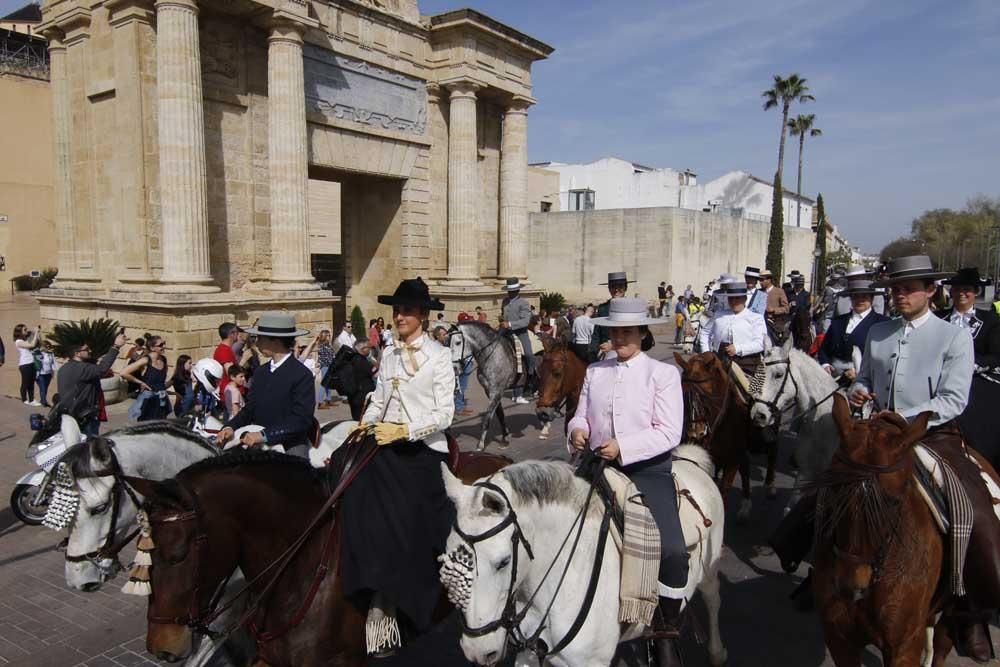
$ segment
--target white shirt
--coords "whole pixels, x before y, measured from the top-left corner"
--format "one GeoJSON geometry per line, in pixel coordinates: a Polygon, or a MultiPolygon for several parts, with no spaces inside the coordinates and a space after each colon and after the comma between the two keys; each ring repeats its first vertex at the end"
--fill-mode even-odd
{"type": "Polygon", "coordinates": [[[450,351],[423,333],[413,344],[400,343],[384,350],[375,388],[368,407],[362,418],[363,423],[370,424],[382,421],[409,425],[409,438],[410,442],[422,440],[429,448],[447,454],[447,442],[443,431],[451,425],[454,414],[455,375],[450,351]]]}
{"type": "Polygon", "coordinates": [[[955,324],[962,328],[971,329],[971,320],[975,315],[975,309],[974,307],[963,313],[956,310],[955,309],[949,319],[951,323],[955,324]]]}
{"type": "Polygon", "coordinates": [[[595,326],[592,322],[592,318],[585,315],[578,315],[573,322],[573,335],[575,344],[590,344],[595,326]]]}
{"type": "Polygon", "coordinates": [[[338,336],[336,340],[338,344],[338,350],[340,346],[346,345],[353,349],[357,341],[356,337],[353,333],[343,330],[338,336]]]}
{"type": "Polygon", "coordinates": [[[856,327],[872,312],[871,307],[860,313],[852,312],[846,327],[846,334],[851,334],[856,327]]]}
{"type": "Polygon", "coordinates": [[[15,346],[17,347],[19,359],[19,366],[30,364],[34,364],[33,348],[28,345],[27,341],[23,340],[15,340],[15,346]]]}
{"type": "Polygon", "coordinates": [[[289,352],[276,361],[274,357],[272,357],[269,366],[272,373],[276,371],[287,359],[293,355],[289,352]]]}
{"type": "Polygon", "coordinates": [[[392,334],[391,330],[387,329],[382,331],[381,336],[383,345],[386,349],[395,345],[395,341],[392,334]]]}
{"type": "Polygon", "coordinates": [[[725,345],[732,344],[736,347],[737,356],[746,356],[763,352],[765,348],[767,335],[764,318],[750,310],[745,308],[738,313],[732,311],[720,312],[705,325],[699,333],[701,344],[701,349],[705,351],[716,351],[725,345]]]}
{"type": "Polygon", "coordinates": [[[924,324],[933,316],[929,309],[921,316],[911,321],[908,321],[904,328],[903,335],[904,338],[908,337],[912,332],[919,328],[924,324]]]}

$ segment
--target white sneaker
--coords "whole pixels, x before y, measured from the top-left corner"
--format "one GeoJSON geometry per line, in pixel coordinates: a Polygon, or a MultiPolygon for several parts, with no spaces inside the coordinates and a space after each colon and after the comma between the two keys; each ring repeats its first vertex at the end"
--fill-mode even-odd
{"type": "Polygon", "coordinates": [[[32,404],[28,401],[26,400],[22,402],[24,403],[23,404],[27,405],[31,405],[32,404]]]}
{"type": "Polygon", "coordinates": [[[32,401],[26,404],[36,407],[41,407],[41,403],[37,401],[32,401]]]}
{"type": "Polygon", "coordinates": [[[516,404],[529,404],[530,402],[529,400],[524,398],[525,397],[516,397],[513,402],[516,404]]]}

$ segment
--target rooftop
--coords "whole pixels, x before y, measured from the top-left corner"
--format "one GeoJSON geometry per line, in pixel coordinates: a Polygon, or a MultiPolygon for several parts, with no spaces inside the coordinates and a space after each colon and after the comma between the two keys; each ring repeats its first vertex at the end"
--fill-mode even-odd
{"type": "Polygon", "coordinates": [[[39,5],[33,2],[31,2],[9,14],[0,18],[0,20],[5,21],[32,22],[42,22],[42,13],[39,5]]]}

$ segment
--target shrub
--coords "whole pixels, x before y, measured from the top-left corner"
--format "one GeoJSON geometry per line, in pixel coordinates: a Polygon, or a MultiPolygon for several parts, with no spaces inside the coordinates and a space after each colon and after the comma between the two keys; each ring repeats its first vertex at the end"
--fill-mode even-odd
{"type": "Polygon", "coordinates": [[[367,326],[362,312],[359,306],[355,305],[351,310],[350,321],[355,336],[359,339],[367,336],[367,326]]]}
{"type": "Polygon", "coordinates": [[[540,296],[540,310],[543,312],[561,311],[566,305],[566,300],[563,295],[557,292],[543,292],[540,296]]]}
{"type": "Polygon", "coordinates": [[[35,291],[49,287],[59,271],[55,268],[50,267],[42,270],[40,277],[33,277],[27,274],[17,276],[12,279],[14,283],[15,287],[18,291],[35,291]]]}

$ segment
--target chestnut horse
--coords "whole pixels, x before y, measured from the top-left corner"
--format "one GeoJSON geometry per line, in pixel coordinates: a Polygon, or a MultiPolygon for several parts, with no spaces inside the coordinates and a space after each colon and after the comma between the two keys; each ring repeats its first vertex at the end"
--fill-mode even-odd
{"type": "Polygon", "coordinates": [[[834,396],[834,416],[842,442],[828,470],[813,485],[820,495],[817,513],[817,537],[812,583],[823,622],[825,642],[837,667],[860,667],[863,648],[871,643],[880,649],[886,667],[925,665],[942,666],[953,645],[946,623],[937,623],[938,613],[946,610],[951,598],[946,576],[944,540],[914,481],[915,454],[912,447],[925,435],[930,413],[925,411],[910,423],[896,413],[880,412],[868,420],[853,422],[847,400],[839,394],[834,396]]]}
{"type": "MultiPolygon", "coordinates": [[[[685,425],[684,442],[696,442],[709,451],[715,464],[723,473],[720,488],[724,496],[733,487],[736,473],[740,473],[743,495],[738,517],[747,518],[751,508],[751,487],[749,447],[754,430],[750,415],[751,406],[741,390],[731,378],[728,367],[715,352],[704,352],[686,360],[675,351],[675,360],[682,371],[682,386],[685,402],[685,425]]],[[[774,497],[777,446],[767,446],[767,469],[765,481],[768,497],[774,497]]]]}
{"type": "MultiPolygon", "coordinates": [[[[191,653],[194,631],[205,626],[220,604],[217,593],[238,566],[250,584],[250,612],[240,620],[248,625],[258,644],[255,665],[321,665],[362,666],[367,660],[365,640],[366,611],[344,597],[337,565],[340,534],[336,527],[336,505],[322,517],[297,551],[289,550],[307,531],[330,497],[331,485],[327,471],[313,469],[307,461],[284,455],[246,450],[224,455],[185,469],[175,479],[159,483],[131,480],[146,496],[153,541],[147,640],[147,650],[161,660],[179,661],[191,653]],[[287,555],[287,566],[278,565],[287,555]]],[[[511,464],[508,458],[489,454],[464,453],[459,476],[468,483],[511,464]]],[[[444,604],[438,606],[442,616],[451,610],[444,604]]]]}
{"type": "Polygon", "coordinates": [[[538,371],[539,379],[539,395],[536,405],[536,413],[543,426],[540,437],[544,439],[548,437],[554,411],[565,401],[564,413],[565,417],[564,429],[576,411],[588,365],[566,344],[555,340],[545,341],[545,352],[538,371]]]}

